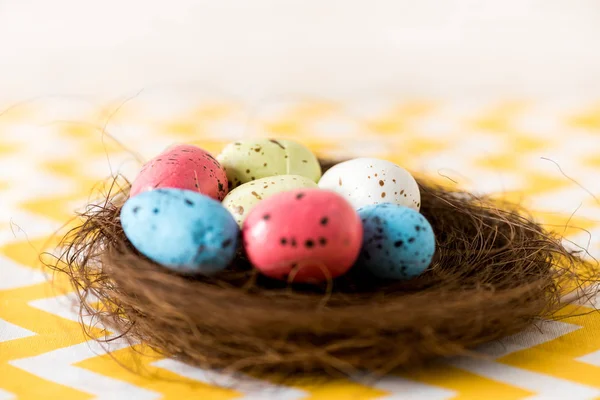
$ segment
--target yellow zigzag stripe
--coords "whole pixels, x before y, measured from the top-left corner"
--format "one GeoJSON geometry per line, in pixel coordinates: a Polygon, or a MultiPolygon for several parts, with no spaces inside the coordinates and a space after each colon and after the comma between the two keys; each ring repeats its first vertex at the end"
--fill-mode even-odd
{"type": "Polygon", "coordinates": [[[522,399],[536,393],[528,391],[483,377],[456,367],[439,363],[437,363],[426,369],[414,372],[403,373],[402,375],[419,382],[437,386],[458,392],[457,396],[453,397],[453,400],[481,400],[484,392],[486,399],[500,400],[509,400],[522,399]]]}
{"type": "MultiPolygon", "coordinates": [[[[159,355],[150,350],[145,346],[137,345],[130,348],[123,349],[110,354],[89,359],[77,364],[77,366],[108,377],[128,382],[141,388],[151,390],[162,394],[165,399],[202,398],[218,400],[228,400],[241,396],[233,386],[232,390],[209,385],[195,380],[189,379],[152,365],[156,361],[160,359],[159,355]],[[115,359],[120,365],[116,364],[115,359]]],[[[388,393],[348,380],[340,380],[316,382],[312,379],[291,379],[284,382],[284,386],[299,389],[309,394],[301,400],[342,400],[351,398],[355,400],[365,400],[381,398],[388,393]]]]}
{"type": "Polygon", "coordinates": [[[580,307],[572,305],[561,311],[560,315],[568,317],[563,321],[581,326],[582,328],[553,340],[519,352],[513,353],[499,359],[498,362],[564,379],[598,388],[600,388],[600,367],[578,361],[576,359],[590,353],[600,350],[600,316],[597,311],[587,307],[580,307]],[[582,313],[586,315],[569,316],[582,313]]]}
{"type": "MultiPolygon", "coordinates": [[[[0,318],[37,334],[36,335],[0,343],[0,374],[2,378],[0,386],[7,391],[18,394],[20,399],[37,399],[50,397],[65,399],[81,399],[90,398],[88,394],[41,378],[9,364],[10,361],[35,356],[61,348],[72,346],[86,341],[80,325],[73,321],[67,320],[30,306],[29,303],[35,300],[56,296],[58,291],[64,292],[68,285],[68,281],[65,276],[57,275],[52,285],[47,282],[15,289],[0,291],[0,302],[7,305],[0,308],[0,318]]],[[[6,245],[0,249],[0,253],[15,261],[22,266],[34,266],[36,270],[40,267],[37,258],[38,250],[48,243],[47,238],[35,239],[30,242],[17,242],[6,245]]],[[[91,334],[100,334],[101,330],[91,329],[91,334]]]]}
{"type": "Polygon", "coordinates": [[[156,354],[154,354],[145,347],[138,345],[113,352],[108,355],[104,355],[88,359],[75,365],[107,377],[127,382],[141,388],[150,390],[162,394],[164,399],[190,399],[195,398],[217,400],[229,400],[241,396],[236,391],[210,386],[201,382],[185,378],[179,375],[150,365],[161,358],[156,354]]]}
{"type": "Polygon", "coordinates": [[[86,340],[78,323],[60,318],[56,316],[29,306],[28,303],[34,300],[49,297],[52,289],[48,283],[44,283],[33,286],[0,292],[0,300],[4,300],[8,306],[0,308],[0,318],[36,333],[37,335],[0,343],[0,375],[2,379],[1,387],[10,392],[17,393],[20,399],[34,399],[47,398],[51,394],[52,398],[69,399],[80,399],[89,398],[88,394],[45,380],[8,364],[9,361],[34,356],[60,348],[82,343],[86,340]]]}

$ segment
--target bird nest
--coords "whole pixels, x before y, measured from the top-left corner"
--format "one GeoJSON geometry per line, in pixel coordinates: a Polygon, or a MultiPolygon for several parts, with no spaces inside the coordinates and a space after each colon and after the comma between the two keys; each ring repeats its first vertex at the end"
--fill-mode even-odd
{"type": "Polygon", "coordinates": [[[469,348],[518,332],[541,318],[551,318],[564,303],[565,288],[582,286],[581,277],[576,272],[583,264],[562,246],[561,239],[530,219],[518,206],[441,187],[419,179],[422,198],[421,211],[435,230],[437,251],[431,265],[423,275],[408,281],[379,280],[354,270],[342,277],[317,285],[305,285],[273,280],[257,273],[245,258],[242,249],[229,269],[211,277],[178,275],[152,262],[136,251],[125,236],[119,218],[121,208],[128,195],[129,186],[114,185],[103,201],[88,206],[77,227],[64,236],[61,253],[53,267],[69,275],[75,290],[81,299],[81,313],[94,316],[105,325],[122,333],[124,337],[145,343],[166,356],[204,367],[258,373],[268,372],[350,374],[357,371],[387,372],[398,367],[417,365],[435,357],[465,354],[469,348]]]}

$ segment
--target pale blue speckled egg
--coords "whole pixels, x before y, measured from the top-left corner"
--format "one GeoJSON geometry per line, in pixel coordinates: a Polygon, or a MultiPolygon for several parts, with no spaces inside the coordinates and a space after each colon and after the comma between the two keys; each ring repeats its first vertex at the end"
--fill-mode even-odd
{"type": "Polygon", "coordinates": [[[239,229],[237,223],[228,211],[217,201],[199,193],[182,189],[164,188],[142,193],[128,200],[121,210],[121,223],[126,236],[134,247],[142,254],[151,260],[168,268],[183,273],[210,274],[223,270],[233,259],[236,251],[239,229]]]}
{"type": "Polygon", "coordinates": [[[368,270],[377,277],[388,279],[409,279],[419,275],[430,265],[435,251],[435,237],[430,223],[418,212],[410,208],[394,204],[385,203],[366,206],[358,210],[364,228],[363,245],[357,266],[368,270]]]}

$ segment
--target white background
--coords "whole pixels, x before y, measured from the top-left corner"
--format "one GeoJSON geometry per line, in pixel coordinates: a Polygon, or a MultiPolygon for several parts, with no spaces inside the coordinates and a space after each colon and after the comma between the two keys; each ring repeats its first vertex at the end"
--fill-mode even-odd
{"type": "Polygon", "coordinates": [[[253,101],[284,94],[358,98],[362,96],[455,97],[593,96],[600,94],[600,1],[595,0],[191,0],[0,0],[0,100],[12,101],[42,95],[87,95],[115,97],[138,89],[166,85],[196,85],[208,94],[221,93],[253,101]]]}

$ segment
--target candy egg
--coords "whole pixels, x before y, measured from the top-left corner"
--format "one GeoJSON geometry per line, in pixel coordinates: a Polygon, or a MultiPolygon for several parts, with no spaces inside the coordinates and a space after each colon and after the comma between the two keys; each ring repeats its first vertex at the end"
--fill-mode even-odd
{"type": "Polygon", "coordinates": [[[246,252],[253,265],[262,273],[273,278],[284,280],[289,279],[294,282],[319,282],[342,275],[352,266],[358,256],[362,242],[362,225],[358,214],[344,198],[331,191],[308,188],[279,193],[259,203],[246,218],[242,230],[246,252]]]}
{"type": "Polygon", "coordinates": [[[406,207],[388,203],[388,204],[369,205],[358,210],[364,227],[363,247],[357,265],[368,270],[377,277],[391,279],[409,279],[422,273],[431,263],[435,250],[435,238],[431,225],[419,212],[406,207]]]}
{"type": "Polygon", "coordinates": [[[226,146],[217,158],[226,171],[230,186],[230,189],[253,180],[278,175],[298,175],[306,177],[316,182],[321,176],[321,168],[316,156],[306,147],[296,142],[288,140],[260,139],[250,139],[232,143],[226,146]]]}
{"type": "Polygon", "coordinates": [[[223,201],[223,205],[230,211],[238,224],[241,225],[249,213],[260,201],[268,198],[278,193],[300,188],[318,188],[317,184],[309,178],[297,175],[280,175],[259,179],[244,184],[234,189],[227,195],[223,201]]]}
{"type": "Polygon", "coordinates": [[[380,159],[370,158],[357,158],[337,164],[325,172],[319,183],[320,188],[335,191],[345,197],[356,209],[368,205],[384,203],[393,203],[409,207],[418,211],[420,207],[420,191],[417,183],[410,173],[392,162],[380,159]]]}
{"type": "Polygon", "coordinates": [[[222,200],[228,192],[227,178],[224,170],[215,158],[205,151],[195,146],[189,145],[178,145],[168,149],[158,156],[146,163],[133,183],[130,192],[130,198],[142,192],[159,188],[176,188],[189,190],[201,193],[215,199],[222,200]]]}
{"type": "Polygon", "coordinates": [[[176,271],[188,273],[210,274],[224,269],[231,261],[235,254],[239,229],[231,214],[217,201],[199,193],[180,189],[164,188],[142,193],[128,200],[124,205],[120,213],[122,227],[131,244],[141,253],[151,260],[176,271]]]}

